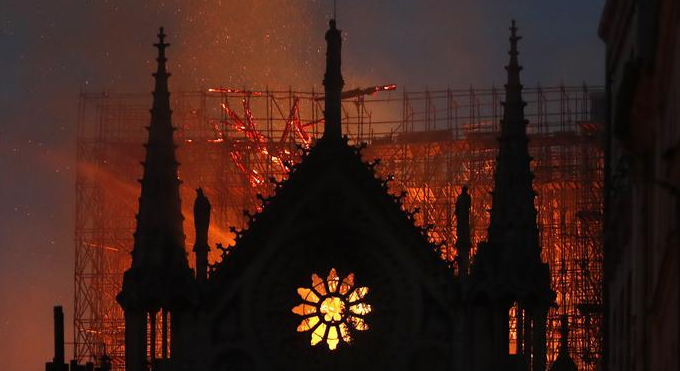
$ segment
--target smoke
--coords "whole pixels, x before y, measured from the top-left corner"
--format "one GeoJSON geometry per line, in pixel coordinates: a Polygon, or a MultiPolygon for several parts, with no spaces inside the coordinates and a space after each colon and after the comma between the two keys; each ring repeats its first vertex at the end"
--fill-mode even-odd
{"type": "MultiPolygon", "coordinates": [[[[215,85],[259,86],[274,85],[310,85],[313,73],[318,81],[323,41],[323,15],[316,24],[308,22],[318,3],[306,8],[303,1],[103,1],[94,0],[81,2],[13,1],[0,3],[0,83],[0,208],[0,355],[7,370],[39,369],[52,355],[51,305],[64,304],[67,321],[67,341],[73,338],[68,319],[73,317],[73,253],[76,134],[79,91],[143,92],[152,90],[153,82],[150,75],[155,66],[155,51],[152,47],[159,26],[165,26],[172,46],[168,51],[172,90],[193,89],[215,85]],[[319,27],[319,32],[310,32],[311,27],[319,27]]],[[[114,179],[110,182],[112,190],[136,200],[138,196],[114,179]]],[[[214,239],[229,243],[224,231],[213,228],[214,239]]]]}

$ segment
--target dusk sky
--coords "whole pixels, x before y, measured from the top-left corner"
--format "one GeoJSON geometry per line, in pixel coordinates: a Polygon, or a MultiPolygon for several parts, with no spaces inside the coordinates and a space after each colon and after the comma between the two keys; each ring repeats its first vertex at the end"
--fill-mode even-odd
{"type": "MultiPolygon", "coordinates": [[[[324,34],[332,8],[332,0],[119,0],[33,1],[1,0],[0,5],[0,358],[6,371],[28,371],[44,369],[44,362],[52,357],[52,305],[63,304],[67,323],[67,341],[72,341],[76,126],[79,91],[151,92],[156,50],[152,48],[159,25],[164,25],[171,46],[168,51],[171,89],[194,90],[209,86],[292,87],[308,90],[321,87],[325,47],[324,34]]],[[[338,25],[344,32],[343,71],[347,88],[392,82],[413,89],[502,85],[504,79],[510,19],[516,19],[522,36],[520,61],[525,68],[522,77],[525,85],[603,85],[604,48],[596,33],[603,0],[339,0],[338,25]]]]}

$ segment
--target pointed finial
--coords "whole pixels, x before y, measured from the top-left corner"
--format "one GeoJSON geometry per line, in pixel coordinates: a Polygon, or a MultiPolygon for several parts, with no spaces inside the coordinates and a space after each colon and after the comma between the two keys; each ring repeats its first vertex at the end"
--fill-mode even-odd
{"type": "Polygon", "coordinates": [[[164,27],[161,26],[159,29],[159,33],[158,35],[160,43],[163,43],[166,36],[166,34],[164,32],[164,27]]]}
{"type": "Polygon", "coordinates": [[[154,46],[158,49],[159,53],[157,60],[160,64],[164,64],[167,60],[165,57],[165,50],[170,44],[165,42],[165,39],[167,35],[164,33],[164,27],[160,27],[159,30],[158,36],[159,42],[154,44],[154,46]]]}
{"type": "Polygon", "coordinates": [[[326,33],[325,38],[327,42],[326,63],[326,70],[323,83],[325,90],[325,104],[324,111],[325,125],[323,137],[327,138],[342,139],[341,120],[341,95],[344,84],[341,71],[341,57],[342,39],[340,31],[336,28],[336,19],[329,20],[329,29],[326,33]]]}
{"type": "Polygon", "coordinates": [[[155,91],[158,93],[167,91],[167,79],[172,75],[166,71],[166,65],[167,59],[165,55],[165,50],[170,44],[165,42],[166,35],[164,32],[164,27],[159,27],[158,39],[159,41],[153,45],[158,49],[158,56],[155,60],[158,62],[157,67],[157,71],[153,75],[156,79],[155,91]]]}
{"type": "Polygon", "coordinates": [[[161,51],[162,51],[171,44],[165,43],[165,39],[167,35],[164,32],[164,27],[160,26],[158,35],[159,42],[153,45],[156,47],[161,51]]]}
{"type": "Polygon", "coordinates": [[[518,41],[523,38],[517,35],[517,31],[516,22],[512,20],[510,29],[511,35],[509,39],[510,43],[510,49],[509,53],[510,58],[509,63],[506,67],[508,74],[508,82],[505,88],[511,87],[520,88],[521,91],[520,78],[520,72],[523,68],[519,65],[518,56],[519,52],[518,49],[518,41]]]}
{"type": "Polygon", "coordinates": [[[518,41],[522,39],[522,37],[518,36],[517,35],[518,28],[516,26],[516,21],[512,20],[511,26],[510,31],[511,29],[511,35],[510,39],[511,45],[511,49],[510,54],[515,56],[518,54],[518,50],[517,45],[518,45],[518,41]]]}
{"type": "Polygon", "coordinates": [[[568,352],[568,347],[569,327],[569,323],[568,316],[564,313],[561,317],[560,341],[560,346],[561,352],[568,352]]]}

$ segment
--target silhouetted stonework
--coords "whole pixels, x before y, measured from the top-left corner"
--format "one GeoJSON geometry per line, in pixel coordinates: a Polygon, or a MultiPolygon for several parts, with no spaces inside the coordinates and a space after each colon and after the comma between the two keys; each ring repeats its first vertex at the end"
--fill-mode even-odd
{"type": "Polygon", "coordinates": [[[472,202],[471,197],[468,192],[468,187],[464,186],[462,189],[461,194],[457,197],[455,207],[455,212],[457,223],[456,233],[457,239],[456,244],[457,254],[457,258],[459,266],[459,271],[461,276],[466,276],[469,274],[470,252],[472,245],[470,234],[470,210],[472,202]]]}
{"type": "Polygon", "coordinates": [[[185,251],[185,238],[182,225],[183,221],[179,188],[181,182],[178,177],[173,134],[175,130],[172,124],[168,85],[169,74],[166,69],[165,49],[170,45],[165,42],[165,36],[162,27],[159,32],[157,71],[153,74],[155,81],[148,140],[146,146],[146,157],[143,163],[144,171],[141,182],[141,192],[132,256],[132,266],[124,274],[122,291],[117,298],[125,312],[126,365],[129,370],[141,370],[146,368],[148,352],[156,353],[157,345],[155,340],[159,338],[161,358],[166,358],[169,352],[178,357],[183,349],[180,340],[170,341],[169,335],[178,340],[184,330],[185,310],[195,305],[194,277],[189,267],[185,251]],[[172,322],[167,321],[170,314],[172,322]]]}
{"type": "Polygon", "coordinates": [[[604,247],[605,258],[604,279],[604,350],[603,369],[613,371],[642,370],[678,370],[680,366],[680,234],[680,38],[680,3],[676,0],[652,0],[632,2],[619,0],[607,0],[598,31],[606,46],[607,119],[606,136],[604,247]]]}
{"type": "Polygon", "coordinates": [[[568,337],[569,339],[569,319],[567,315],[563,315],[561,318],[560,345],[559,353],[557,358],[553,364],[550,370],[553,371],[578,371],[576,364],[569,354],[568,337]]]}
{"type": "Polygon", "coordinates": [[[112,366],[110,358],[105,354],[100,357],[96,360],[98,365],[95,366],[94,362],[88,362],[84,365],[78,364],[76,360],[72,360],[67,364],[65,360],[64,322],[64,315],[62,306],[57,306],[53,308],[54,310],[54,357],[51,362],[47,362],[45,365],[45,371],[111,371],[112,366]]]}
{"type": "MultiPolygon", "coordinates": [[[[187,263],[176,254],[183,241],[179,211],[177,164],[168,150],[162,161],[149,161],[157,147],[149,145],[131,270],[126,273],[123,291],[118,297],[126,313],[126,370],[143,371],[149,363],[158,370],[338,370],[342,369],[375,370],[545,370],[545,316],[552,299],[547,265],[541,263],[526,138],[514,23],[506,107],[496,185],[489,238],[481,259],[458,274],[439,257],[438,248],[428,241],[426,230],[414,225],[413,214],[403,209],[400,199],[388,193],[387,181],[377,178],[374,165],[362,161],[361,149],[349,145],[341,135],[341,95],[344,82],[341,73],[341,34],[333,20],[325,36],[328,44],[325,78],[325,134],[291,170],[288,180],[277,185],[273,196],[262,200],[262,212],[252,216],[248,228],[237,232],[236,244],[227,250],[218,264],[207,266],[208,233],[210,204],[200,190],[194,206],[196,234],[196,276],[186,279],[187,263]],[[510,354],[509,308],[519,302],[529,324],[520,329],[528,334],[516,354],[510,354]],[[174,227],[155,235],[146,228],[142,212],[150,204],[158,207],[157,217],[174,227]],[[162,312],[161,336],[154,331],[156,312],[162,312]],[[166,249],[158,249],[156,239],[163,241],[172,236],[166,249]],[[147,184],[157,184],[156,195],[145,191],[147,184]],[[166,331],[166,314],[170,314],[171,332],[166,331]]],[[[163,39],[161,35],[159,65],[149,144],[163,138],[164,149],[171,148],[169,113],[163,39]],[[163,123],[162,137],[154,128],[163,123]]],[[[469,221],[470,196],[464,190],[455,205],[458,222],[457,248],[470,252],[469,221]]],[[[458,263],[468,267],[469,255],[458,263]]]]}
{"type": "MultiPolygon", "coordinates": [[[[499,146],[495,172],[495,181],[487,243],[480,245],[473,269],[473,276],[480,285],[476,286],[476,295],[483,297],[494,307],[501,308],[504,313],[498,320],[498,326],[504,323],[507,328],[509,309],[515,305],[517,309],[513,315],[517,324],[517,356],[523,358],[523,363],[532,365],[532,370],[546,370],[546,321],[549,308],[554,302],[555,293],[550,287],[550,276],[548,264],[542,262],[536,218],[537,212],[534,204],[533,175],[531,171],[526,128],[528,122],[524,117],[525,103],[522,98],[522,86],[520,82],[520,72],[522,68],[519,64],[517,44],[520,39],[513,20],[511,31],[510,64],[506,66],[508,80],[505,86],[506,94],[499,146]]],[[[493,352],[499,354],[507,348],[505,341],[493,352]]]]}

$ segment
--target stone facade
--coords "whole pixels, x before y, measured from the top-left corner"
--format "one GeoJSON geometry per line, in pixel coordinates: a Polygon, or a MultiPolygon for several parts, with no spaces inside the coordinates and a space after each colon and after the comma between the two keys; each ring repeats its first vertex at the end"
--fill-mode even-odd
{"type": "Polygon", "coordinates": [[[678,345],[679,248],[680,166],[680,2],[673,0],[652,0],[646,1],[608,0],[604,9],[599,32],[606,45],[606,72],[608,100],[605,225],[605,316],[606,320],[604,370],[678,370],[678,345]]]}
{"type": "MultiPolygon", "coordinates": [[[[188,262],[176,253],[184,245],[181,223],[177,226],[177,163],[167,149],[175,147],[167,133],[170,121],[162,31],[154,100],[132,267],[126,272],[123,290],[118,298],[126,313],[126,367],[127,371],[158,370],[331,370],[350,369],[399,370],[544,371],[546,367],[545,315],[554,298],[547,267],[541,260],[524,114],[517,45],[519,38],[513,21],[505,106],[488,243],[479,248],[479,257],[468,266],[469,257],[461,256],[459,275],[439,257],[438,248],[428,241],[426,229],[414,225],[413,213],[403,209],[400,198],[388,193],[388,181],[377,177],[374,166],[362,160],[361,149],[350,145],[341,135],[341,96],[344,83],[341,72],[341,34],[332,20],[327,35],[324,136],[293,166],[287,180],[277,185],[274,196],[262,199],[262,211],[250,217],[248,228],[237,232],[236,244],[225,251],[221,262],[209,266],[207,259],[210,204],[200,190],[194,206],[196,273],[187,279],[188,262]],[[509,329],[510,313],[521,326],[509,329]],[[162,213],[146,212],[149,205],[156,205],[162,213]],[[153,155],[160,147],[165,156],[153,155]]],[[[457,245],[465,256],[469,250],[469,195],[463,191],[456,205],[459,222],[457,245]]]]}

